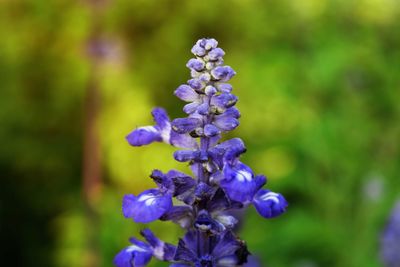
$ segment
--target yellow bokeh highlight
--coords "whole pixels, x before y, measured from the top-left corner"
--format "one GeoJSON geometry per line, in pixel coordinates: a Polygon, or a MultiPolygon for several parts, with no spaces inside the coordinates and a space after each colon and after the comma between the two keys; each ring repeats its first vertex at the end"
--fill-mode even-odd
{"type": "Polygon", "coordinates": [[[295,160],[293,156],[287,149],[283,147],[276,146],[265,150],[258,153],[254,153],[254,159],[258,159],[252,161],[252,165],[256,167],[254,168],[261,173],[265,174],[269,179],[277,179],[285,177],[289,175],[294,171],[296,164],[295,160]]]}

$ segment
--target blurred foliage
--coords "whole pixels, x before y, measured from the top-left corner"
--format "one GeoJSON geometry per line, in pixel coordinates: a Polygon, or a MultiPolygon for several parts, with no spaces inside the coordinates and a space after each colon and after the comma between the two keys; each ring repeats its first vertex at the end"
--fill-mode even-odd
{"type": "MultiPolygon", "coordinates": [[[[241,125],[232,135],[243,137],[249,151],[242,159],[257,172],[266,174],[271,181],[269,187],[284,194],[291,203],[288,212],[280,218],[268,221],[257,216],[252,208],[247,212],[240,236],[246,240],[251,251],[262,260],[263,266],[284,267],[328,266],[349,267],[375,267],[380,265],[377,251],[380,232],[395,198],[399,195],[400,153],[400,49],[400,3],[395,0],[301,0],[264,1],[260,0],[203,1],[108,0],[101,21],[103,37],[110,42],[109,55],[102,64],[97,78],[101,86],[102,106],[98,127],[102,150],[103,184],[101,193],[94,204],[97,219],[95,227],[88,224],[81,195],[84,97],[92,65],[84,50],[93,24],[90,5],[84,1],[4,0],[0,2],[0,139],[0,168],[2,179],[0,208],[3,266],[83,266],[92,255],[87,252],[89,231],[95,231],[100,258],[98,266],[110,266],[115,252],[127,245],[128,236],[137,235],[142,226],[122,218],[120,201],[125,193],[136,193],[153,185],[147,177],[154,167],[166,171],[171,168],[188,171],[186,166],[173,161],[171,154],[174,150],[160,143],[139,149],[128,146],[123,137],[136,126],[151,124],[150,110],[154,106],[164,106],[173,118],[182,115],[182,103],[172,95],[173,90],[190,77],[184,63],[191,57],[189,51],[194,42],[200,37],[215,37],[227,54],[224,60],[239,73],[232,82],[240,100],[238,106],[242,113],[241,125]]],[[[165,240],[173,243],[182,232],[175,224],[155,222],[149,226],[165,240]]],[[[152,266],[166,266],[154,261],[152,266]]]]}

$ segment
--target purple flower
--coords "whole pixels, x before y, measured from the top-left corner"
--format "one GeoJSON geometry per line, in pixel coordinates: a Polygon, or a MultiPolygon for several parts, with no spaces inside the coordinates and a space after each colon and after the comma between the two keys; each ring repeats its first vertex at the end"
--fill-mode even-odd
{"type": "Polygon", "coordinates": [[[158,219],[172,207],[172,198],[171,194],[163,194],[160,190],[156,189],[149,189],[140,194],[136,198],[133,194],[125,195],[123,202],[123,213],[126,218],[132,218],[135,222],[142,223],[147,223],[158,219]]]}
{"type": "Polygon", "coordinates": [[[165,173],[155,169],[150,176],[158,187],[146,190],[137,196],[130,194],[125,195],[122,207],[123,215],[139,223],[146,223],[157,220],[174,222],[184,228],[186,233],[176,246],[161,241],[148,228],[140,232],[147,242],[131,239],[132,245],[119,252],[113,261],[117,267],[127,267],[144,266],[149,262],[151,257],[170,262],[172,267],[215,267],[256,266],[248,260],[249,252],[244,242],[236,237],[233,231],[238,220],[235,216],[251,203],[263,218],[272,218],[284,213],[288,204],[282,195],[263,188],[266,183],[266,177],[262,175],[255,175],[250,167],[240,161],[240,156],[247,151],[241,138],[235,138],[220,142],[221,134],[234,130],[239,124],[240,113],[235,106],[238,99],[232,92],[232,86],[227,83],[236,73],[231,67],[224,65],[223,57],[226,53],[217,46],[218,42],[211,38],[204,38],[197,41],[191,50],[195,57],[189,60],[187,64],[192,78],[175,90],[175,95],[186,103],[183,110],[188,116],[170,121],[166,112],[159,107],[152,111],[155,122],[154,126],[139,127],[127,136],[128,142],[135,147],[161,141],[183,149],[174,152],[174,160],[188,163],[194,175],[189,175],[172,169],[165,173]]]}
{"type": "Polygon", "coordinates": [[[136,129],[126,136],[126,139],[130,145],[135,146],[140,146],[149,144],[153,142],[164,142],[170,144],[174,146],[186,148],[196,148],[197,144],[194,139],[187,135],[179,134],[171,130],[171,124],[168,116],[165,110],[161,108],[155,108],[152,112],[153,117],[156,123],[156,126],[148,126],[140,127],[136,129]]]}
{"type": "Polygon", "coordinates": [[[217,67],[211,71],[211,76],[212,74],[213,78],[219,81],[225,82],[230,80],[236,73],[230,66],[219,66],[217,67]]]}
{"type": "Polygon", "coordinates": [[[151,259],[153,253],[151,247],[146,243],[142,241],[131,238],[130,241],[133,244],[129,246],[120,251],[115,257],[113,262],[115,266],[122,267],[130,267],[134,266],[137,267],[141,267],[146,266],[151,259]]]}
{"type": "Polygon", "coordinates": [[[221,185],[225,190],[231,199],[241,202],[251,201],[257,189],[257,185],[255,181],[253,172],[248,166],[240,162],[238,162],[232,166],[228,164],[224,167],[224,180],[221,181],[221,185]]]}
{"type": "Polygon", "coordinates": [[[189,230],[183,239],[180,239],[178,245],[174,259],[178,265],[171,265],[174,266],[194,266],[198,267],[209,266],[237,266],[247,261],[247,254],[239,252],[243,251],[247,251],[245,244],[237,239],[231,231],[227,231],[215,238],[211,245],[203,249],[203,246],[198,246],[201,236],[197,235],[195,231],[189,230]],[[202,249],[207,252],[202,253],[202,249]]]}
{"type": "Polygon", "coordinates": [[[400,266],[400,253],[399,255],[400,247],[400,200],[396,202],[395,206],[392,211],[388,222],[382,234],[380,242],[380,256],[382,261],[386,267],[396,267],[400,266]]]}
{"type": "Polygon", "coordinates": [[[280,215],[286,211],[286,208],[288,204],[287,202],[281,194],[275,193],[265,189],[260,189],[254,197],[253,200],[253,204],[260,215],[261,215],[266,218],[272,218],[280,215]]]}

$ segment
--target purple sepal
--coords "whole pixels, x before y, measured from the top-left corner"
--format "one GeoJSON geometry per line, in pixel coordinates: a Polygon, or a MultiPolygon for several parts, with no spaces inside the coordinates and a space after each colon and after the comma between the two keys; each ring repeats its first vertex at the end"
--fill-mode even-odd
{"type": "Polygon", "coordinates": [[[223,159],[231,164],[234,164],[235,161],[238,156],[246,151],[246,148],[243,142],[240,138],[234,138],[223,142],[214,147],[209,150],[209,155],[217,165],[221,168],[223,167],[223,159]]]}
{"type": "Polygon", "coordinates": [[[190,176],[184,173],[174,170],[170,170],[167,174],[168,177],[173,181],[175,189],[174,194],[174,196],[178,196],[186,192],[192,188],[196,185],[196,181],[190,176]]]}
{"type": "Polygon", "coordinates": [[[199,182],[194,191],[194,195],[197,201],[201,201],[206,200],[210,198],[215,194],[216,190],[216,188],[214,187],[212,187],[207,184],[203,182],[199,182]]]}
{"type": "Polygon", "coordinates": [[[254,180],[252,170],[243,163],[239,162],[233,166],[226,164],[224,168],[224,173],[225,179],[221,181],[221,186],[224,188],[230,199],[241,202],[246,202],[251,201],[257,189],[257,185],[254,180]]]}
{"type": "Polygon", "coordinates": [[[205,66],[205,64],[202,60],[198,59],[190,59],[186,65],[189,69],[192,69],[199,72],[203,70],[205,66]]]}
{"type": "Polygon", "coordinates": [[[286,207],[289,206],[287,202],[281,194],[275,193],[265,189],[260,189],[256,194],[253,199],[253,204],[260,215],[266,218],[272,218],[278,216],[286,211],[286,207]]]}
{"type": "Polygon", "coordinates": [[[181,134],[188,133],[192,131],[201,125],[201,120],[200,120],[196,118],[179,118],[172,121],[172,129],[176,132],[181,134]]]}
{"type": "Polygon", "coordinates": [[[149,144],[156,141],[162,141],[162,139],[161,135],[157,129],[153,126],[147,126],[143,127],[140,127],[133,131],[125,137],[127,138],[126,139],[130,145],[135,146],[140,146],[149,144]]]}
{"type": "Polygon", "coordinates": [[[242,208],[243,206],[240,202],[236,202],[232,200],[229,199],[224,191],[220,188],[219,187],[213,196],[212,195],[211,201],[207,204],[207,208],[210,212],[221,211],[231,209],[235,209],[242,208]]]}
{"type": "Polygon", "coordinates": [[[174,94],[180,99],[187,102],[191,102],[195,101],[199,99],[199,95],[189,86],[185,84],[184,85],[180,85],[175,91],[174,94]]]}
{"type": "Polygon", "coordinates": [[[161,192],[169,193],[173,193],[175,189],[174,190],[174,185],[172,180],[166,175],[164,174],[159,170],[153,170],[153,171],[150,176],[157,185],[159,188],[161,192]]]}
{"type": "Polygon", "coordinates": [[[172,207],[172,198],[171,194],[165,194],[161,193],[158,189],[151,189],[143,192],[136,197],[132,195],[126,195],[123,200],[123,212],[124,216],[128,218],[132,218],[135,222],[142,223],[147,223],[158,219],[166,212],[172,207]]]}
{"type": "Polygon", "coordinates": [[[213,251],[213,255],[214,255],[219,258],[226,257],[224,256],[234,255],[236,251],[240,248],[240,244],[234,235],[231,231],[226,231],[217,244],[214,248],[213,251]]]}
{"type": "Polygon", "coordinates": [[[193,220],[193,212],[191,207],[189,206],[173,206],[170,210],[161,217],[160,220],[167,221],[172,221],[178,224],[183,228],[187,228],[191,227],[193,220]]]}
{"type": "Polygon", "coordinates": [[[175,263],[168,266],[171,267],[192,267],[192,265],[190,264],[179,263],[175,263]]]}
{"type": "Polygon", "coordinates": [[[211,73],[213,77],[217,80],[224,82],[225,82],[231,79],[236,73],[230,66],[218,66],[212,70],[211,73]]]}
{"type": "Polygon", "coordinates": [[[125,248],[118,253],[114,258],[113,262],[115,266],[120,267],[131,267],[133,266],[138,267],[142,267],[146,266],[151,259],[152,255],[152,250],[150,246],[144,242],[131,238],[130,240],[132,245],[125,248]]]}
{"type": "Polygon", "coordinates": [[[206,126],[205,124],[204,131],[204,135],[208,137],[212,137],[218,135],[220,132],[220,130],[215,126],[211,124],[207,124],[206,126]]]}
{"type": "MultiPolygon", "coordinates": [[[[196,254],[193,249],[188,248],[191,247],[195,246],[195,241],[190,241],[191,243],[189,244],[186,243],[183,239],[179,239],[178,245],[174,258],[175,261],[181,261],[191,263],[196,261],[196,254]],[[192,243],[194,244],[192,246],[191,242],[192,243]]],[[[195,234],[191,232],[193,231],[188,231],[184,238],[189,234],[193,235],[195,234]]]]}

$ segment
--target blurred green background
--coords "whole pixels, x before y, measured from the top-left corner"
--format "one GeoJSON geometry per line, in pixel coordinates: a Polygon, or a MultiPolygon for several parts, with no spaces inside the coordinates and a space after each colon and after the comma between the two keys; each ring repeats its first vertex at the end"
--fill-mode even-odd
{"type": "MultiPolygon", "coordinates": [[[[171,153],[175,150],[161,143],[138,149],[130,147],[123,137],[137,126],[151,124],[151,107],[164,106],[172,117],[182,116],[182,103],[172,95],[173,90],[190,78],[185,64],[191,56],[190,49],[198,38],[215,37],[226,52],[225,62],[237,71],[232,83],[239,98],[238,107],[242,111],[241,126],[230,135],[239,136],[247,143],[248,152],[242,159],[257,172],[268,175],[270,189],[284,193],[290,204],[288,212],[277,219],[266,220],[258,216],[252,207],[248,210],[240,236],[248,242],[249,249],[262,260],[262,266],[279,267],[315,267],[319,266],[358,267],[381,267],[379,257],[379,236],[392,206],[400,191],[400,19],[400,2],[396,0],[329,1],[325,0],[235,0],[230,1],[126,0],[93,1],[1,0],[0,5],[0,158],[1,186],[0,218],[2,266],[47,266],[66,267],[112,266],[112,257],[143,227],[123,218],[121,211],[121,199],[125,193],[136,193],[153,186],[148,176],[154,167],[166,171],[173,167],[188,172],[187,166],[174,162],[171,153]]],[[[156,222],[149,225],[163,239],[175,243],[182,231],[174,224],[156,222]]],[[[152,260],[151,266],[168,266],[152,260]]]]}

